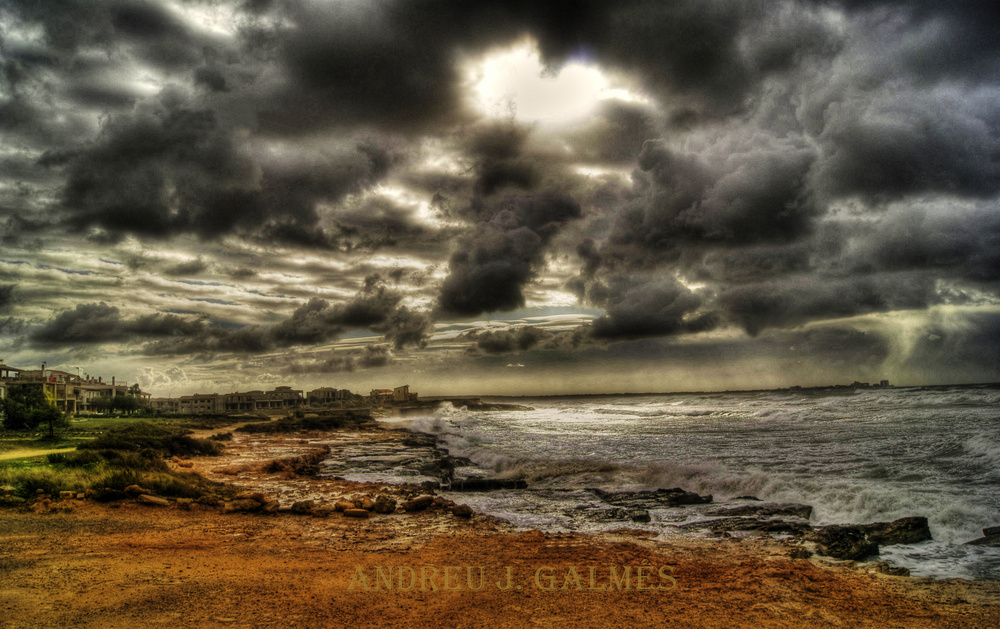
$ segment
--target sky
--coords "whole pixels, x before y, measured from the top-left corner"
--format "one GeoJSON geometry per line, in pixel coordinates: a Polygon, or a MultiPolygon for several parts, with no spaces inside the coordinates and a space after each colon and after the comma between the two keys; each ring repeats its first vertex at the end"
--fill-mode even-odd
{"type": "Polygon", "coordinates": [[[428,0],[7,0],[0,10],[0,360],[18,368],[46,367],[136,382],[156,396],[294,386],[367,390],[408,384],[422,394],[541,394],[744,389],[888,380],[898,385],[1000,381],[1000,5],[994,0],[743,0],[506,1],[428,0]]]}

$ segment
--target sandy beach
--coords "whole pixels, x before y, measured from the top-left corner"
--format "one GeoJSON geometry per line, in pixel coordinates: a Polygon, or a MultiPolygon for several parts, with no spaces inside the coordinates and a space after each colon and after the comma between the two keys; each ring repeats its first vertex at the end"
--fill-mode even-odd
{"type": "MultiPolygon", "coordinates": [[[[0,603],[5,627],[131,627],[149,625],[213,627],[391,627],[429,625],[472,627],[572,626],[589,627],[666,625],[680,627],[991,627],[1000,623],[1000,583],[918,579],[880,574],[868,564],[791,557],[792,545],[760,536],[714,540],[683,537],[654,539],[648,531],[624,529],[598,535],[556,534],[516,530],[492,516],[455,517],[447,508],[355,518],[320,508],[314,515],[239,513],[201,504],[156,506],[129,501],[108,505],[86,500],[54,500],[46,510],[6,509],[0,512],[0,603]]],[[[267,461],[315,452],[319,442],[393,439],[390,430],[346,433],[237,437],[222,457],[193,458],[194,468],[206,476],[279,498],[285,507],[293,500],[312,499],[320,507],[344,496],[393,492],[401,500],[423,492],[417,487],[390,487],[262,471],[267,461]]]]}

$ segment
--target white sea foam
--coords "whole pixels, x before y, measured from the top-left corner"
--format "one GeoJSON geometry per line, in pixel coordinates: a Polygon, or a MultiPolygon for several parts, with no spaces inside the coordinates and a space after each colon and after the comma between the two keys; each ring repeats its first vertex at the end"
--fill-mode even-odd
{"type": "Polygon", "coordinates": [[[996,430],[1000,392],[994,388],[956,388],[940,390],[866,390],[831,393],[712,394],[528,401],[536,411],[472,413],[449,407],[413,421],[412,429],[435,434],[452,455],[468,457],[487,474],[528,479],[529,491],[471,497],[485,510],[536,526],[568,526],[565,514],[551,504],[571,504],[572,491],[591,486],[618,491],[679,487],[721,500],[751,494],[763,499],[813,505],[816,523],[863,523],[916,515],[927,516],[936,542],[892,552],[921,567],[915,574],[1000,578],[1000,550],[969,551],[958,544],[979,536],[981,527],[1000,524],[1000,439],[996,430]],[[562,497],[541,499],[544,491],[563,492],[562,497]]]}

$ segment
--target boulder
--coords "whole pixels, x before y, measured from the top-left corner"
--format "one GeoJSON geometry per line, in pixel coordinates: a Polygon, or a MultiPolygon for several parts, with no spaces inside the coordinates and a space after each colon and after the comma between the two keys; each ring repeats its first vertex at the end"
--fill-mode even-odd
{"type": "Polygon", "coordinates": [[[984,536],[965,543],[968,545],[979,545],[993,547],[1000,547],[1000,526],[995,526],[982,529],[984,536]]]}
{"type": "Polygon", "coordinates": [[[843,526],[837,525],[815,529],[807,535],[807,539],[817,542],[817,553],[839,559],[860,560],[879,554],[878,545],[868,539],[864,531],[859,526],[843,526]]]}
{"type": "Polygon", "coordinates": [[[353,509],[345,509],[343,513],[345,517],[365,519],[369,517],[369,511],[364,509],[351,508],[353,509]]]}
{"type": "Polygon", "coordinates": [[[26,500],[17,496],[11,495],[0,495],[0,506],[19,506],[25,503],[26,500]]]}
{"type": "Polygon", "coordinates": [[[377,496],[372,509],[375,513],[386,514],[394,513],[397,506],[397,501],[384,495],[377,496]]]}
{"type": "Polygon", "coordinates": [[[403,502],[402,505],[403,509],[407,512],[415,512],[427,509],[434,502],[434,496],[425,495],[403,502]]]}
{"type": "Polygon", "coordinates": [[[266,496],[261,492],[244,491],[239,493],[235,497],[236,500],[251,500],[264,505],[268,500],[266,496]]]}
{"type": "Polygon", "coordinates": [[[75,495],[75,492],[71,491],[60,491],[59,494],[59,498],[62,499],[73,499],[75,495]]]}
{"type": "Polygon", "coordinates": [[[75,499],[79,500],[83,500],[86,499],[87,495],[85,492],[80,492],[75,495],[75,499]]]}
{"type": "Polygon", "coordinates": [[[291,507],[291,512],[293,513],[305,515],[310,513],[314,507],[314,502],[310,500],[309,500],[295,502],[291,507]]]}
{"type": "Polygon", "coordinates": [[[314,517],[318,517],[323,518],[327,517],[336,511],[332,508],[327,506],[321,505],[317,505],[312,508],[309,513],[314,517]]]}
{"type": "Polygon", "coordinates": [[[354,501],[344,499],[340,499],[335,502],[334,506],[334,510],[338,512],[342,512],[349,509],[353,509],[357,508],[354,501]]]}
{"type": "Polygon", "coordinates": [[[170,502],[163,498],[147,494],[142,494],[137,497],[137,503],[156,506],[169,506],[170,502]]]}
{"type": "Polygon", "coordinates": [[[646,510],[638,509],[637,510],[628,511],[628,517],[634,522],[643,523],[647,523],[651,521],[650,513],[646,510]]]}
{"type": "Polygon", "coordinates": [[[138,485],[134,484],[126,487],[125,486],[124,493],[134,497],[144,494],[151,494],[152,492],[138,485]]]}
{"type": "Polygon", "coordinates": [[[910,544],[931,540],[932,538],[926,517],[906,517],[889,522],[878,522],[859,526],[860,529],[866,533],[868,540],[879,545],[910,544]]]}
{"type": "Polygon", "coordinates": [[[464,504],[459,504],[451,508],[452,514],[457,517],[465,518],[467,519],[472,517],[474,512],[468,505],[464,504]]]}

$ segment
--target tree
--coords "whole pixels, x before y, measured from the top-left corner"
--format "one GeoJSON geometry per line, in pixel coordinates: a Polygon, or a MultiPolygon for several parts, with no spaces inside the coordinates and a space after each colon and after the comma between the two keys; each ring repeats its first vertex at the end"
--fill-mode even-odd
{"type": "Polygon", "coordinates": [[[56,406],[53,401],[47,398],[41,387],[28,385],[15,385],[8,388],[7,395],[2,401],[2,408],[4,416],[3,424],[6,429],[34,429],[43,423],[48,424],[50,436],[54,436],[54,428],[64,422],[63,414],[56,406]]]}

